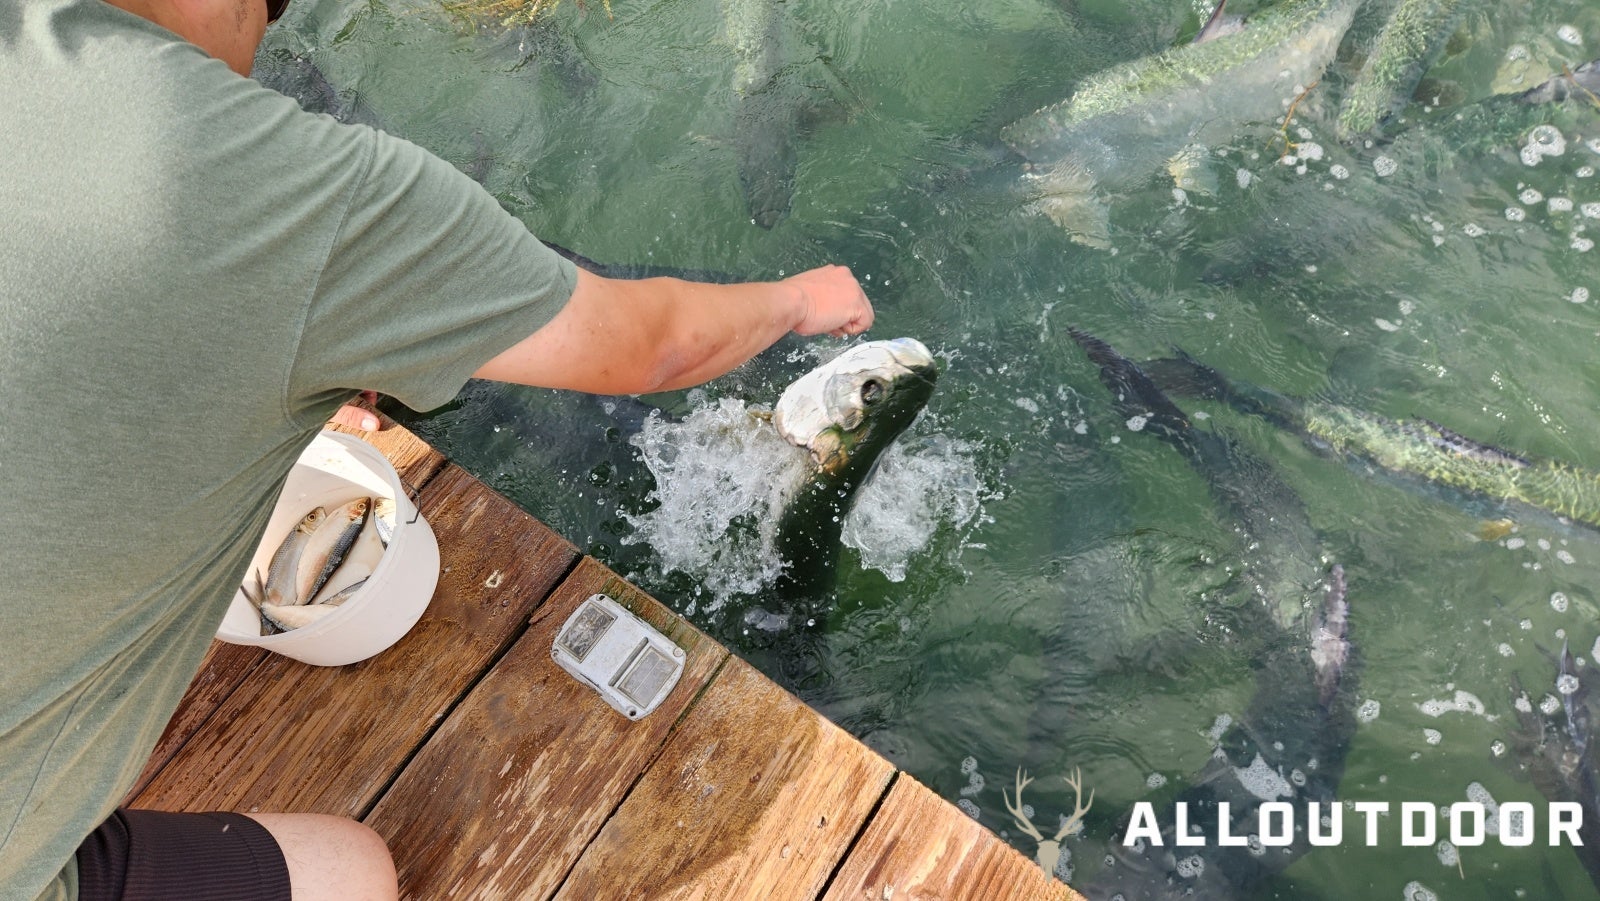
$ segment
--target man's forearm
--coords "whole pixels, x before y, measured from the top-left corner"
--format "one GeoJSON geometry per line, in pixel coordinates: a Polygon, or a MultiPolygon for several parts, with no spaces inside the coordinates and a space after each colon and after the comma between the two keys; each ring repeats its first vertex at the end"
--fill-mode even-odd
{"type": "Polygon", "coordinates": [[[606,394],[636,394],[686,387],[713,379],[742,364],[792,330],[805,334],[824,332],[857,334],[872,323],[872,309],[852,276],[842,267],[824,267],[778,282],[715,285],[663,278],[636,281],[608,279],[580,270],[577,288],[563,311],[545,327],[484,365],[475,375],[488,379],[606,394]]]}

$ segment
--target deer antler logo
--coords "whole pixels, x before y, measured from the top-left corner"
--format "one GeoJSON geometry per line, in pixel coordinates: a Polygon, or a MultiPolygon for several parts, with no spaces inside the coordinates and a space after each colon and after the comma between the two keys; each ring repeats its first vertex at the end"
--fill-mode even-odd
{"type": "Polygon", "coordinates": [[[1080,770],[1076,766],[1072,776],[1063,778],[1075,793],[1075,810],[1052,839],[1045,839],[1024,812],[1022,801],[1022,791],[1032,780],[1019,767],[1016,779],[1016,801],[1014,805],[1002,787],[1003,799],[1018,828],[1038,842],[1036,860],[1047,875],[1053,875],[1061,855],[1061,840],[1081,829],[1083,819],[1093,804],[1094,792],[1092,788],[1087,804],[1083,802],[1080,770]]]}

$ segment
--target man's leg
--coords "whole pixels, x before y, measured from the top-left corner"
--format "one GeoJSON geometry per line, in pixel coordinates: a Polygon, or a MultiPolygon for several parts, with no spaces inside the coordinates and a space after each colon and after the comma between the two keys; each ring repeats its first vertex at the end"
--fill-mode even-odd
{"type": "Polygon", "coordinates": [[[343,817],[317,814],[252,813],[246,815],[266,828],[281,849],[289,870],[293,901],[392,901],[398,897],[396,874],[392,858],[384,840],[370,828],[354,820],[343,817]]]}

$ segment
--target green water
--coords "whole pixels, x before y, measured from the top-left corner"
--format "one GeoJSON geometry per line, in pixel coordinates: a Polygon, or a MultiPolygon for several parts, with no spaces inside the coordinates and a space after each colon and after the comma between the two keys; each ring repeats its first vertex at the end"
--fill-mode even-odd
{"type": "MultiPolygon", "coordinates": [[[[1322,156],[1285,166],[1273,141],[1292,89],[1207,148],[1217,193],[1175,198],[1171,180],[1156,170],[1109,196],[1112,250],[1086,248],[1022,206],[996,136],[1005,124],[1064,97],[1088,73],[1171,46],[1198,27],[1188,1],[783,2],[793,80],[815,111],[764,110],[792,135],[798,164],[791,213],[770,231],[751,224],[737,170],[735,60],[717,0],[615,0],[614,18],[569,0],[531,28],[470,27],[422,1],[298,2],[268,37],[263,59],[310,61],[340,93],[337,102],[437,152],[475,176],[538,235],[600,261],[768,278],[832,260],[853,266],[879,310],[874,337],[917,336],[944,360],[929,414],[907,434],[902,481],[882,506],[917,523],[908,536],[864,525],[843,554],[836,604],[774,633],[745,615],[777,604],[759,590],[730,597],[712,571],[679,567],[648,540],[662,496],[676,488],[716,498],[715,484],[659,485],[637,441],[647,433],[723,399],[768,404],[831,343],[789,340],[750,366],[694,394],[610,400],[475,383],[449,408],[406,421],[455,460],[736,649],[801,697],[1031,856],[1036,845],[1012,825],[999,793],[1019,765],[1038,777],[1025,796],[1047,833],[1073,805],[1061,777],[1077,765],[1097,794],[1083,834],[1067,841],[1078,883],[1094,875],[1121,814],[1139,799],[1167,803],[1209,759],[1216,718],[1242,715],[1256,690],[1249,662],[1212,615],[1237,595],[1231,574],[1249,556],[1226,509],[1172,447],[1128,427],[1066,328],[1085,328],[1136,359],[1183,349],[1232,376],[1291,395],[1318,396],[1395,418],[1421,416],[1515,451],[1600,469],[1600,250],[1600,175],[1600,113],[1566,132],[1566,154],[1524,166],[1512,136],[1452,132],[1451,115],[1488,95],[1509,54],[1577,64],[1600,54],[1600,10],[1589,0],[1510,1],[1472,19],[1422,91],[1445,104],[1388,146],[1344,148],[1332,136],[1339,92],[1361,61],[1351,46],[1381,27],[1380,10],[1364,10],[1328,76],[1300,105],[1289,137],[1321,144],[1322,156]],[[1570,24],[1582,46],[1557,37],[1570,24]]],[[[1381,710],[1352,737],[1340,799],[1458,803],[1477,782],[1498,801],[1544,802],[1512,759],[1514,680],[1537,700],[1551,692],[1561,635],[1586,659],[1599,634],[1600,533],[1370,472],[1214,403],[1178,399],[1274,468],[1300,497],[1326,557],[1348,573],[1356,698],[1381,710]],[[1484,713],[1423,711],[1461,690],[1481,699],[1484,713]],[[1485,541],[1483,521],[1510,515],[1517,531],[1485,541]]],[[[1382,845],[1318,849],[1248,897],[1399,898],[1414,881],[1443,899],[1595,897],[1595,889],[1569,848],[1461,848],[1459,866],[1435,847],[1401,847],[1391,818],[1382,845]]],[[[733,523],[724,541],[748,540],[749,524],[733,523]]]]}

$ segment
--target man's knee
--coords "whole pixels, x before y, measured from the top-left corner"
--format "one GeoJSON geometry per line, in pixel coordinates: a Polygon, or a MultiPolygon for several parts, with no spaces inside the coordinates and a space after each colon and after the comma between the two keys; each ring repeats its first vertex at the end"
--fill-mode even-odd
{"type": "Polygon", "coordinates": [[[284,814],[250,813],[250,817],[258,821],[274,836],[288,863],[294,901],[319,901],[323,899],[390,901],[398,896],[395,868],[385,840],[367,825],[345,817],[316,814],[284,814]]]}

